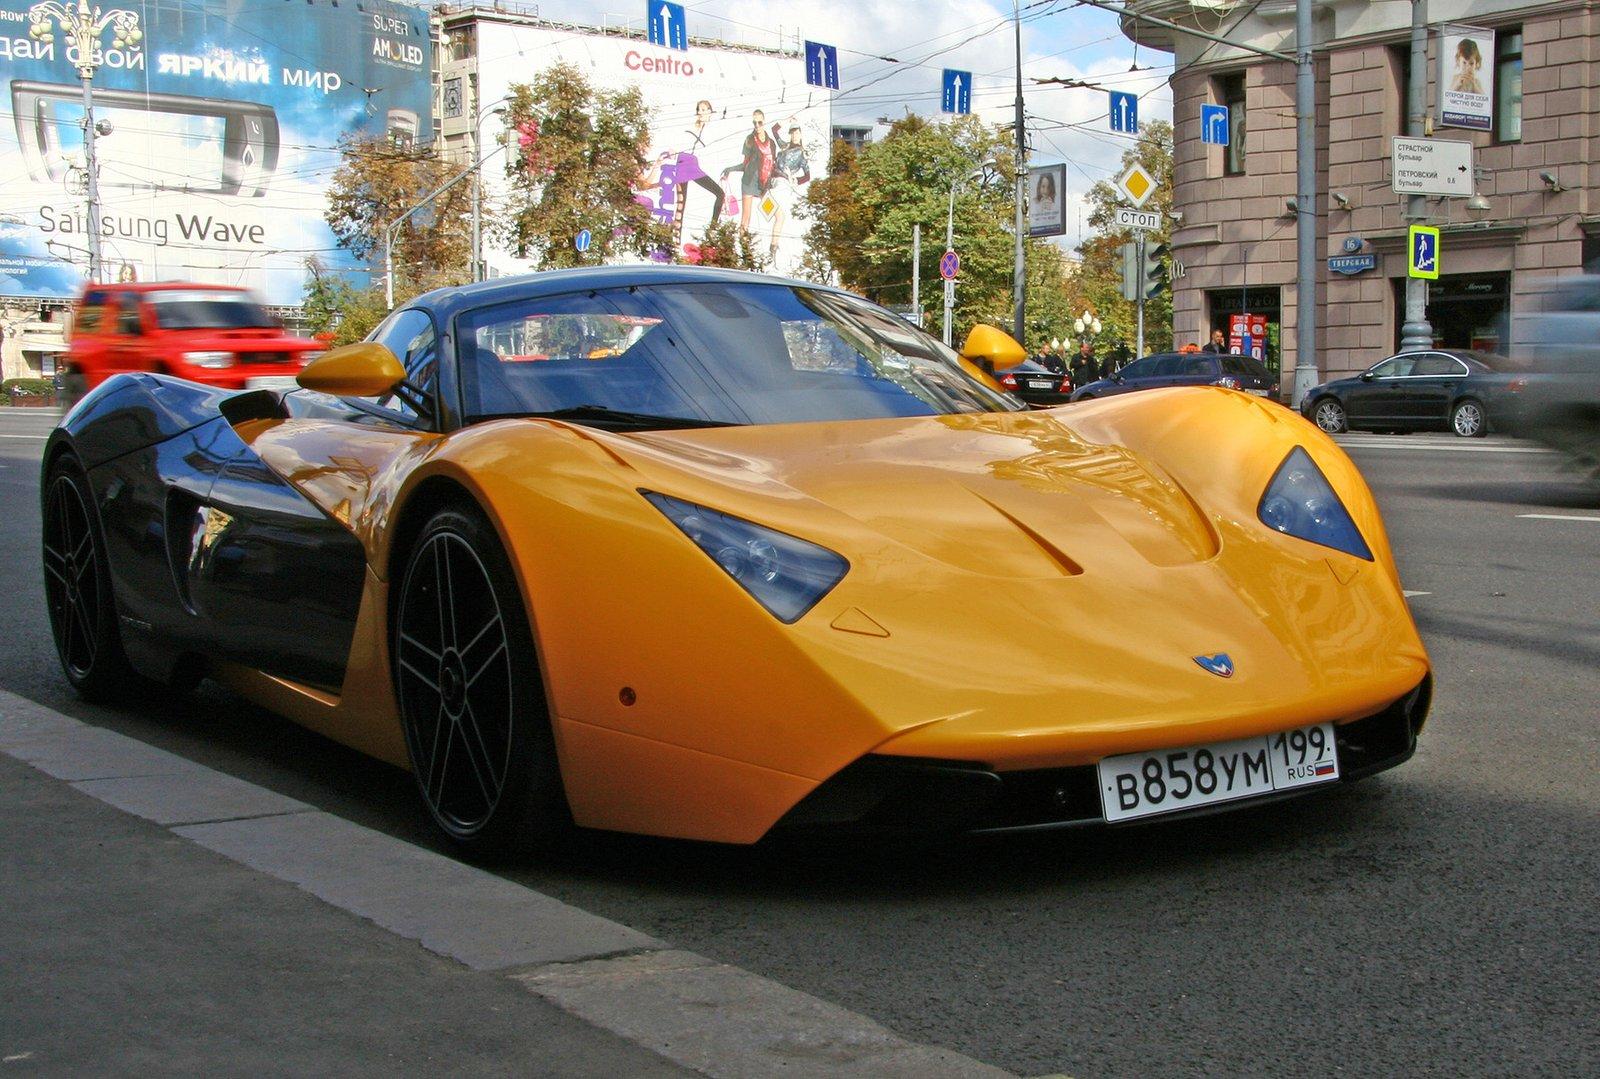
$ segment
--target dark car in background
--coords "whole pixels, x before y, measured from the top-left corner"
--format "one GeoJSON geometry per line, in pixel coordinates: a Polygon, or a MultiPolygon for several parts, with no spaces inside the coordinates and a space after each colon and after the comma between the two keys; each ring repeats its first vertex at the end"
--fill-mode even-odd
{"type": "Polygon", "coordinates": [[[1462,437],[1482,437],[1495,425],[1508,425],[1522,409],[1521,392],[1528,383],[1523,375],[1496,370],[1498,358],[1464,350],[1427,350],[1391,355],[1359,375],[1332,381],[1312,388],[1301,401],[1301,413],[1329,434],[1349,430],[1388,431],[1449,430],[1462,437]]]}
{"type": "Polygon", "coordinates": [[[1276,397],[1277,381],[1258,360],[1245,355],[1196,352],[1157,353],[1134,361],[1116,373],[1078,388],[1071,397],[1075,401],[1141,390],[1174,386],[1219,385],[1266,397],[1276,397]]]}
{"type": "Polygon", "coordinates": [[[1066,403],[1071,400],[1072,385],[1069,376],[1050,370],[1034,360],[1026,360],[998,375],[997,380],[1007,392],[1032,405],[1051,406],[1066,403]]]}
{"type": "Polygon", "coordinates": [[[1540,310],[1522,320],[1517,344],[1520,354],[1526,357],[1527,380],[1521,408],[1505,425],[1509,433],[1539,441],[1566,456],[1569,468],[1596,481],[1600,481],[1600,275],[1586,275],[1557,281],[1540,310]]]}

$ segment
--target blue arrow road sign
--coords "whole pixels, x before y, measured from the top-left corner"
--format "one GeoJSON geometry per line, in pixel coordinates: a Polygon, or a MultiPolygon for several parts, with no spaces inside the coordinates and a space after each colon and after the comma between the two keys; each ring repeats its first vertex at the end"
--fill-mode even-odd
{"type": "Polygon", "coordinates": [[[681,50],[688,50],[684,5],[663,0],[647,0],[647,15],[648,37],[651,44],[681,50]]]}
{"type": "Polygon", "coordinates": [[[809,41],[805,41],[806,69],[806,80],[808,84],[832,89],[839,89],[837,51],[835,46],[809,41]]]}
{"type": "Polygon", "coordinates": [[[1202,104],[1201,109],[1202,142],[1208,144],[1227,145],[1229,141],[1229,112],[1227,107],[1223,105],[1202,104]]]}
{"type": "Polygon", "coordinates": [[[589,229],[582,229],[574,236],[574,245],[577,251],[581,253],[587,251],[591,244],[592,240],[592,235],[589,229]]]}
{"type": "Polygon", "coordinates": [[[1110,112],[1111,130],[1115,132],[1137,133],[1138,127],[1137,97],[1129,93],[1110,91],[1110,112]]]}
{"type": "Polygon", "coordinates": [[[1411,225],[1408,235],[1409,258],[1408,277],[1436,280],[1439,276],[1440,231],[1436,228],[1418,225],[1411,225]]]}
{"type": "Polygon", "coordinates": [[[942,79],[942,113],[969,114],[972,78],[972,72],[952,69],[944,69],[942,79]]]}

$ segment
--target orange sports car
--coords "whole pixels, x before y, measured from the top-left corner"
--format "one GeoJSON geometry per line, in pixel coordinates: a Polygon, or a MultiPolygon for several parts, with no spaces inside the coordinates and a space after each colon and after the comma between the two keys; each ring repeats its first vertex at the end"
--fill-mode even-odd
{"type": "Polygon", "coordinates": [[[154,374],[121,374],[86,396],[50,437],[43,466],[43,565],[53,631],[66,676],[87,698],[114,699],[146,682],[215,677],[261,705],[414,773],[424,805],[446,834],[476,852],[515,851],[568,824],[745,844],[778,829],[856,826],[981,830],[1134,821],[1310,792],[1400,763],[1411,755],[1429,703],[1430,673],[1374,502],[1355,466],[1325,434],[1287,410],[1224,387],[1184,388],[1026,411],[993,380],[1024,354],[1003,332],[979,326],[959,355],[897,316],[838,289],[728,271],[675,266],[562,271],[433,292],[392,313],[365,343],[326,353],[299,373],[299,389],[228,391],[154,374]]]}

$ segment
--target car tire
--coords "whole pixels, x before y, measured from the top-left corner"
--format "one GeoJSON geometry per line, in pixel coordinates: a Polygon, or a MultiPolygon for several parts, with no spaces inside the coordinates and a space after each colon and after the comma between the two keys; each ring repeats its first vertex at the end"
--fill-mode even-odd
{"type": "Polygon", "coordinates": [[[106,550],[87,475],[71,453],[58,456],[46,473],[42,501],[41,554],[48,614],[57,653],[65,676],[81,698],[93,703],[116,703],[138,698],[152,685],[132,670],[121,642],[117,610],[106,550]]]}
{"type": "Polygon", "coordinates": [[[1453,432],[1460,437],[1484,437],[1487,433],[1487,417],[1481,403],[1475,399],[1468,398],[1459,402],[1452,408],[1450,416],[1450,425],[1453,432]]]}
{"type": "Polygon", "coordinates": [[[515,575],[494,528],[476,507],[443,508],[428,520],[410,551],[392,617],[391,654],[396,696],[418,791],[434,823],[467,853],[484,859],[526,854],[545,847],[564,833],[570,822],[535,643],[515,575]]]}
{"type": "Polygon", "coordinates": [[[1313,422],[1326,433],[1333,434],[1342,433],[1348,430],[1347,414],[1341,403],[1334,397],[1324,397],[1314,403],[1312,411],[1313,422]]]}

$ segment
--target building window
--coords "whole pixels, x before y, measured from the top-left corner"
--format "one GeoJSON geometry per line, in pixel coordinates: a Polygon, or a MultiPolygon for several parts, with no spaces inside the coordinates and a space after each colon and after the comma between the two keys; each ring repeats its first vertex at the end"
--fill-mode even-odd
{"type": "Polygon", "coordinates": [[[1390,48],[1391,65],[1396,81],[1396,100],[1398,104],[1398,118],[1396,130],[1399,135],[1411,135],[1410,124],[1411,96],[1410,91],[1411,63],[1410,46],[1407,44],[1390,48]]]}
{"type": "Polygon", "coordinates": [[[463,80],[459,77],[444,79],[442,96],[443,100],[443,118],[448,119],[454,119],[462,117],[464,113],[463,86],[463,80]]]}
{"type": "Polygon", "coordinates": [[[1515,142],[1521,139],[1522,97],[1522,31],[1520,27],[1501,28],[1496,35],[1496,63],[1495,86],[1494,137],[1497,142],[1515,142]]]}
{"type": "Polygon", "coordinates": [[[1228,109],[1229,139],[1223,154],[1224,175],[1241,175],[1245,173],[1246,99],[1244,72],[1219,77],[1216,84],[1218,101],[1228,109]]]}

